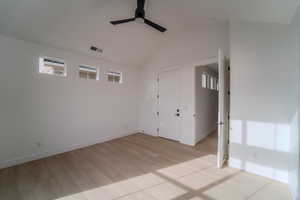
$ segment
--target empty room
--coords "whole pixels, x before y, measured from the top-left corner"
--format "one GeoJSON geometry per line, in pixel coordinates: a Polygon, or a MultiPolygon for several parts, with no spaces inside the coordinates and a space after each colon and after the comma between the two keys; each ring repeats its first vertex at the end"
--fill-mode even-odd
{"type": "Polygon", "coordinates": [[[300,200],[299,144],[300,122],[299,112],[300,100],[300,0],[84,0],[0,0],[0,200],[300,200]]]}

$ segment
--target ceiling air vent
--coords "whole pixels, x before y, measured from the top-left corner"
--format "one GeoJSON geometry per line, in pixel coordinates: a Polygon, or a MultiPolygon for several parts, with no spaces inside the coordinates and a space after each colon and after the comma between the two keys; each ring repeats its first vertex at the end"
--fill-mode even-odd
{"type": "Polygon", "coordinates": [[[95,46],[91,46],[90,49],[92,51],[99,53],[103,53],[103,50],[95,46]]]}

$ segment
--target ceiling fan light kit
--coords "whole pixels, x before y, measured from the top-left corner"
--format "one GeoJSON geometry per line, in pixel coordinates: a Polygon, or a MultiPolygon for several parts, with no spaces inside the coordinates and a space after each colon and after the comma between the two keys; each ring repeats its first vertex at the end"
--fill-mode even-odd
{"type": "Polygon", "coordinates": [[[157,24],[146,18],[145,17],[145,8],[144,10],[145,4],[145,0],[137,0],[137,8],[135,12],[135,17],[121,20],[111,21],[110,23],[114,25],[116,25],[130,22],[135,21],[139,23],[144,23],[161,32],[163,32],[167,31],[167,29],[157,24]]]}

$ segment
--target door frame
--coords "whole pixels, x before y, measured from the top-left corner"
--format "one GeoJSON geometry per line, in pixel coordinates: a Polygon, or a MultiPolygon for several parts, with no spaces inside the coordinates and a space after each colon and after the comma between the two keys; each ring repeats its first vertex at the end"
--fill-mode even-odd
{"type": "MultiPolygon", "coordinates": [[[[194,68],[196,71],[196,67],[203,66],[216,63],[219,63],[219,55],[216,56],[217,57],[213,57],[208,59],[204,59],[201,61],[193,65],[195,66],[194,68]]],[[[227,69],[228,66],[230,69],[230,64],[229,63],[229,67],[227,62],[230,62],[230,58],[226,56],[225,57],[226,63],[225,70],[229,70],[227,72],[228,86],[229,91],[230,93],[230,70],[227,69]]],[[[230,100],[230,96],[228,96],[228,100],[227,104],[228,108],[228,116],[230,116],[230,104],[231,104],[230,100]]],[[[228,140],[229,142],[230,128],[230,119],[228,119],[228,140]]],[[[218,150],[216,151],[220,151],[219,150],[220,137],[218,135],[218,150]]],[[[225,159],[229,159],[229,154],[228,156],[229,150],[229,146],[228,144],[227,153],[227,158],[225,159]]],[[[218,166],[218,162],[217,161],[216,166],[220,168],[220,166],[218,166]]],[[[194,93],[196,94],[196,87],[193,89],[195,89],[194,93]]],[[[194,96],[195,100],[194,100],[196,103],[196,95],[194,96]]],[[[195,122],[196,120],[195,116],[196,114],[195,112],[194,117],[195,122]]],[[[196,125],[194,128],[194,129],[196,133],[196,125]]],[[[195,83],[194,83],[196,86],[196,79],[195,77],[195,83]]],[[[220,77],[220,72],[218,72],[219,74],[220,77]]],[[[217,125],[218,129],[220,128],[217,125]]],[[[196,77],[196,73],[194,73],[195,75],[196,77]]],[[[217,53],[219,54],[219,52],[217,53]]]]}
{"type": "MultiPolygon", "coordinates": [[[[216,57],[212,57],[204,58],[194,62],[183,64],[177,64],[169,66],[161,67],[159,67],[158,71],[155,76],[156,78],[155,90],[156,92],[155,97],[156,95],[155,102],[156,102],[155,109],[156,129],[156,133],[155,135],[159,137],[159,133],[160,121],[158,113],[160,112],[159,105],[159,98],[157,98],[160,92],[159,87],[159,78],[161,73],[164,72],[177,69],[181,72],[181,69],[187,67],[187,66],[191,67],[195,73],[196,67],[203,65],[206,65],[214,63],[218,63],[218,56],[214,56],[216,57]]],[[[196,97],[196,91],[195,84],[196,86],[196,81],[195,79],[196,75],[194,72],[194,77],[192,77],[194,80],[193,84],[194,90],[193,103],[195,107],[196,97]]],[[[179,142],[185,144],[193,146],[196,144],[196,141],[192,142],[193,143],[188,142],[188,143],[184,141],[184,140],[181,136],[179,142]]],[[[195,110],[194,113],[194,117],[193,115],[194,120],[192,130],[194,135],[196,134],[195,119],[195,110]]],[[[181,108],[179,108],[183,111],[184,110],[182,106],[182,101],[180,101],[181,108]]],[[[182,128],[181,128],[179,135],[182,136],[182,128]]],[[[182,91],[181,93],[182,88],[180,88],[180,95],[182,95],[182,91]]],[[[182,84],[182,80],[180,78],[181,83],[179,84],[182,84]]],[[[182,127],[182,122],[181,120],[181,124],[180,126],[182,127]]]]}
{"type": "Polygon", "coordinates": [[[223,51],[220,48],[218,51],[218,61],[219,67],[218,65],[219,73],[219,101],[218,124],[218,143],[217,160],[217,164],[218,168],[222,168],[227,161],[228,161],[229,153],[229,142],[230,118],[229,120],[230,112],[230,59],[225,56],[223,51]]]}
{"type": "MultiPolygon", "coordinates": [[[[178,70],[180,76],[180,67],[178,66],[169,66],[171,67],[160,68],[160,69],[157,75],[157,80],[156,85],[157,83],[156,104],[156,108],[157,126],[157,136],[160,137],[160,105],[160,75],[163,73],[170,72],[168,71],[178,70]]],[[[179,109],[182,110],[181,99],[181,88],[179,87],[179,109]]],[[[181,142],[181,134],[182,136],[181,129],[181,120],[179,125],[180,129],[178,132],[178,141],[181,142]]],[[[179,85],[181,84],[181,79],[179,79],[179,85]]]]}

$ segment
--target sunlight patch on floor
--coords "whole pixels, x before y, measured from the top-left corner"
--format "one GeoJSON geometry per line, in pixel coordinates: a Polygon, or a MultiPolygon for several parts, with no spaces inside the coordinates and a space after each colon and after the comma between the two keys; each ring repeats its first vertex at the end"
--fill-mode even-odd
{"type": "Polygon", "coordinates": [[[176,199],[197,200],[239,200],[248,199],[252,200],[271,199],[283,199],[287,200],[291,199],[288,189],[285,185],[272,181],[269,179],[254,175],[231,168],[218,169],[215,167],[216,159],[216,155],[210,155],[188,161],[149,173],[104,186],[79,193],[56,199],[54,200],[115,200],[172,200],[176,199]]]}

